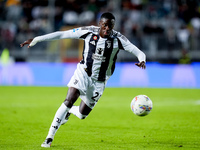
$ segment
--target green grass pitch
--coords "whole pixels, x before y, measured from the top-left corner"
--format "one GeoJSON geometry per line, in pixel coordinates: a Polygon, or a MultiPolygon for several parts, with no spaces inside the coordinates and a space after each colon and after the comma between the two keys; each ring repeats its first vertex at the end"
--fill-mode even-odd
{"type": "MultiPolygon", "coordinates": [[[[138,88],[106,88],[104,94],[88,117],[84,120],[81,120],[71,114],[69,121],[59,129],[52,144],[51,149],[56,150],[131,150],[165,150],[182,149],[187,150],[200,149],[200,89],[192,89],[138,88]],[[130,108],[130,103],[134,96],[139,95],[140,94],[144,94],[149,96],[153,102],[153,107],[152,111],[148,116],[140,117],[133,114],[130,108]]],[[[0,149],[5,150],[33,150],[45,149],[40,147],[46,136],[52,120],[56,111],[65,98],[67,91],[67,87],[26,87],[0,86],[0,149]]],[[[80,101],[78,99],[77,105],[80,101]]]]}

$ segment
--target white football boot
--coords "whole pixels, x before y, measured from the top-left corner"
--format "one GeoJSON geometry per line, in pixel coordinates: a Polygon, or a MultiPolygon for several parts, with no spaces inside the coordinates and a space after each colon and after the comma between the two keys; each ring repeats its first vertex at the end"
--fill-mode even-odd
{"type": "Polygon", "coordinates": [[[51,148],[50,147],[53,140],[52,138],[49,138],[45,139],[45,140],[41,145],[41,147],[51,148]]]}

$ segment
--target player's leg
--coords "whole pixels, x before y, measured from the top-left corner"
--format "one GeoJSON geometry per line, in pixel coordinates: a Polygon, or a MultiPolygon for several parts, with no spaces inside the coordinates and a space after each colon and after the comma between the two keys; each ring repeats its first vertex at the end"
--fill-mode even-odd
{"type": "MultiPolygon", "coordinates": [[[[64,102],[64,103],[68,108],[72,108],[70,110],[74,107],[73,105],[80,95],[80,93],[78,89],[71,87],[69,87],[69,90],[66,98],[64,102]]],[[[65,116],[62,120],[61,125],[64,125],[68,120],[71,113],[70,111],[68,112],[67,112],[65,116]]]]}
{"type": "Polygon", "coordinates": [[[78,117],[80,119],[85,119],[91,111],[92,109],[86,105],[84,101],[81,101],[80,105],[78,106],[72,106],[72,108],[68,111],[78,117]]]}
{"type": "Polygon", "coordinates": [[[47,136],[45,142],[40,146],[45,147],[50,147],[51,144],[54,138],[56,132],[59,128],[63,119],[67,114],[72,106],[73,106],[74,102],[78,99],[79,95],[80,95],[79,90],[75,89],[77,88],[69,87],[66,99],[65,100],[63,104],[62,102],[62,104],[57,111],[55,115],[51,125],[47,136]]]}
{"type": "Polygon", "coordinates": [[[58,109],[56,113],[49,129],[49,131],[45,141],[42,143],[41,147],[50,147],[56,133],[60,126],[62,118],[64,118],[66,115],[70,108],[66,107],[66,106],[63,102],[60,107],[58,109]]]}
{"type": "Polygon", "coordinates": [[[85,104],[84,101],[81,101],[80,106],[72,106],[72,107],[66,115],[65,118],[63,118],[61,125],[64,125],[68,120],[71,113],[78,117],[80,119],[85,119],[91,111],[92,109],[85,104]]]}
{"type": "Polygon", "coordinates": [[[80,94],[79,90],[73,87],[69,87],[67,95],[65,100],[64,103],[66,106],[66,107],[71,108],[76,101],[80,95],[80,94]]]}
{"type": "Polygon", "coordinates": [[[61,122],[65,116],[66,116],[70,109],[76,101],[78,99],[79,95],[80,95],[79,90],[75,89],[77,88],[69,87],[66,98],[65,100],[57,111],[50,128],[49,133],[47,137],[54,137],[55,134],[59,127],[60,127],[61,123],[61,122]]]}

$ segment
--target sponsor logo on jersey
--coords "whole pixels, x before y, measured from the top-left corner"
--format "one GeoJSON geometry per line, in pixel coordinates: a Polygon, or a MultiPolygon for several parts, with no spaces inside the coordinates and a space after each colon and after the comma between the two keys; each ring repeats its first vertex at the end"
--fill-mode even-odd
{"type": "Polygon", "coordinates": [[[93,53],[92,58],[94,60],[98,60],[102,62],[105,62],[106,61],[106,57],[102,56],[100,56],[96,54],[93,53]]]}

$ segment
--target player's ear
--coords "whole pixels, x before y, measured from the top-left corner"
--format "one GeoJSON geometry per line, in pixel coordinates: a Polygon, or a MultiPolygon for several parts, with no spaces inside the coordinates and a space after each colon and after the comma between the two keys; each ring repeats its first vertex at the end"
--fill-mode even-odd
{"type": "Polygon", "coordinates": [[[102,23],[102,20],[100,20],[98,24],[100,27],[102,23]]]}

